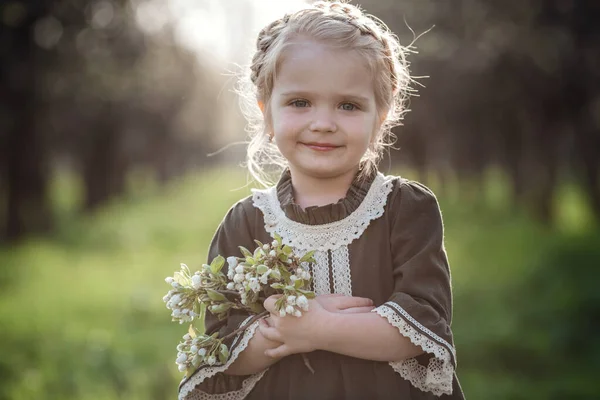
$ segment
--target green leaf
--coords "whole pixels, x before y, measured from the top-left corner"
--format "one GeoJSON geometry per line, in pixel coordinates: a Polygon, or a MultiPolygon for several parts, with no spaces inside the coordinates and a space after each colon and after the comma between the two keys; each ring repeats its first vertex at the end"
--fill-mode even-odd
{"type": "Polygon", "coordinates": [[[210,265],[211,272],[216,275],[220,272],[223,267],[225,263],[225,258],[220,255],[218,255],[218,256],[214,258],[210,265]]]}
{"type": "Polygon", "coordinates": [[[226,312],[231,308],[232,304],[230,303],[220,303],[222,304],[213,305],[209,307],[209,309],[214,315],[221,314],[226,312]]]}
{"type": "Polygon", "coordinates": [[[278,257],[280,261],[281,261],[287,264],[288,258],[288,256],[286,254],[282,253],[280,253],[278,257]]]}
{"type": "Polygon", "coordinates": [[[246,262],[250,264],[255,264],[255,259],[253,257],[249,256],[247,257],[246,258],[246,262]]]}
{"type": "Polygon", "coordinates": [[[284,245],[282,249],[283,253],[289,256],[293,251],[293,250],[290,246],[286,245],[284,245]]]}
{"type": "Polygon", "coordinates": [[[253,313],[258,314],[262,313],[265,310],[261,303],[257,302],[252,302],[254,303],[250,303],[248,307],[250,308],[253,313]]]}
{"type": "Polygon", "coordinates": [[[280,280],[282,276],[279,268],[274,268],[273,270],[272,268],[271,276],[275,279],[280,280]]]}
{"type": "Polygon", "coordinates": [[[188,332],[191,337],[194,338],[197,336],[196,333],[196,332],[193,325],[191,323],[188,329],[188,332]]]}
{"type": "Polygon", "coordinates": [[[220,347],[218,356],[221,363],[224,364],[227,362],[229,356],[229,352],[227,347],[225,344],[221,344],[220,347]]]}
{"type": "Polygon", "coordinates": [[[254,240],[254,241],[260,249],[261,248],[265,245],[263,243],[257,240],[254,240]]]}
{"type": "Polygon", "coordinates": [[[198,321],[196,330],[197,330],[199,335],[204,335],[206,331],[205,325],[206,309],[206,304],[202,303],[196,303],[195,307],[195,309],[198,304],[199,312],[194,311],[199,315],[197,318],[198,321]]]}
{"type": "Polygon", "coordinates": [[[297,289],[301,289],[304,285],[304,281],[301,279],[299,279],[294,282],[294,288],[297,289]]]}
{"type": "Polygon", "coordinates": [[[315,251],[309,251],[301,257],[300,262],[300,263],[305,262],[314,262],[314,258],[313,258],[315,251]]]}
{"type": "Polygon", "coordinates": [[[206,289],[206,292],[210,299],[214,301],[222,302],[224,301],[228,301],[228,299],[222,294],[212,289],[206,289]]]}
{"type": "Polygon", "coordinates": [[[251,257],[252,255],[252,254],[249,250],[242,246],[239,246],[239,248],[244,257],[251,257]]]}
{"type": "Polygon", "coordinates": [[[285,285],[284,285],[280,283],[275,283],[271,284],[271,287],[275,289],[279,289],[280,290],[285,288],[285,285]]]}
{"type": "Polygon", "coordinates": [[[257,273],[262,275],[263,274],[267,272],[269,268],[265,265],[263,264],[261,264],[257,266],[257,273]]]}

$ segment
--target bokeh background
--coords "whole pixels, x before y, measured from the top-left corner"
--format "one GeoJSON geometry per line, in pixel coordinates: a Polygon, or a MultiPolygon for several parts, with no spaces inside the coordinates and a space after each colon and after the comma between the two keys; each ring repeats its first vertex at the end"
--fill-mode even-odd
{"type": "MultiPolygon", "coordinates": [[[[259,28],[299,2],[280,0],[3,0],[0,11],[0,399],[162,400],[175,398],[180,374],[175,368],[175,347],[186,328],[172,322],[161,298],[169,289],[163,280],[185,262],[193,268],[204,262],[211,235],[230,204],[250,192],[245,171],[237,165],[243,160],[245,131],[234,90],[236,74],[245,70],[259,28]]],[[[600,288],[600,3],[596,0],[364,0],[360,4],[387,23],[407,46],[418,36],[410,62],[418,87],[403,126],[395,130],[399,139],[380,169],[424,182],[437,192],[445,221],[447,248],[452,266],[455,309],[453,326],[458,354],[458,373],[468,399],[600,399],[600,288]]]]}

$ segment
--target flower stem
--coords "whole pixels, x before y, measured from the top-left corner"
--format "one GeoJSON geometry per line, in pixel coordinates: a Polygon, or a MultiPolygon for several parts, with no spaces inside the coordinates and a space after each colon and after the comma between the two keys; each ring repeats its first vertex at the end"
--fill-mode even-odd
{"type": "Polygon", "coordinates": [[[224,341],[232,337],[245,330],[258,320],[270,314],[269,311],[265,311],[261,313],[256,315],[250,320],[244,326],[240,327],[224,337],[220,340],[224,341]]]}

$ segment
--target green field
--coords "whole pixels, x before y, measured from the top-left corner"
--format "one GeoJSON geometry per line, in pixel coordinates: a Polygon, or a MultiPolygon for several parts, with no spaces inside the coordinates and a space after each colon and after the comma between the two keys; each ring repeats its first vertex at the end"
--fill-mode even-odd
{"type": "MultiPolygon", "coordinates": [[[[79,198],[76,181],[64,173],[53,185],[53,198],[59,222],[57,233],[50,238],[31,239],[21,245],[0,249],[0,399],[112,400],[117,399],[163,400],[175,398],[180,375],[174,363],[176,345],[186,329],[170,321],[169,313],[161,299],[170,288],[163,280],[185,262],[193,269],[204,261],[211,236],[224,213],[235,201],[250,192],[245,185],[245,173],[226,169],[185,177],[161,189],[139,178],[132,180],[132,196],[109,205],[92,216],[78,217],[74,210],[79,198]]],[[[565,186],[557,202],[558,229],[540,227],[523,213],[510,208],[501,178],[490,177],[488,186],[476,196],[457,184],[444,193],[438,192],[446,227],[446,244],[452,266],[455,301],[454,331],[459,363],[458,373],[468,399],[587,399],[597,396],[595,378],[600,372],[600,347],[593,318],[600,318],[600,296],[596,287],[600,264],[600,232],[587,214],[585,204],[575,188],[565,186]]]]}

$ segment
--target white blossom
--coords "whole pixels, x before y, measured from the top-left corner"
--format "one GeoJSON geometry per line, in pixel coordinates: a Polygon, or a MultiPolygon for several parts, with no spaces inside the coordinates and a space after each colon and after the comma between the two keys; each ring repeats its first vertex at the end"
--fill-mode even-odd
{"type": "Polygon", "coordinates": [[[235,272],[239,274],[243,274],[244,273],[244,269],[243,265],[237,265],[237,267],[235,267],[235,272]]]}
{"type": "Polygon", "coordinates": [[[272,270],[269,270],[263,274],[260,278],[260,283],[264,284],[265,286],[268,282],[268,277],[271,271],[272,270]]]}
{"type": "Polygon", "coordinates": [[[290,305],[286,306],[285,310],[287,314],[293,314],[294,312],[294,307],[290,305]]]}
{"type": "Polygon", "coordinates": [[[287,297],[287,304],[291,306],[295,305],[296,303],[296,296],[291,295],[287,297]]]}
{"type": "Polygon", "coordinates": [[[283,310],[280,310],[279,315],[280,313],[280,317],[285,317],[286,315],[286,314],[285,310],[281,309],[283,310]]]}
{"type": "Polygon", "coordinates": [[[302,310],[307,311],[308,309],[308,300],[303,294],[296,299],[296,305],[302,309],[302,310]]]}
{"type": "Polygon", "coordinates": [[[275,240],[270,244],[274,247],[277,247],[279,244],[277,240],[275,240]]]}
{"type": "Polygon", "coordinates": [[[171,283],[174,282],[174,278],[172,277],[167,277],[166,279],[165,277],[165,282],[169,284],[173,284],[171,283]]]}
{"type": "Polygon", "coordinates": [[[231,268],[228,270],[227,277],[230,281],[231,280],[234,278],[235,270],[236,269],[231,268]]]}
{"type": "Polygon", "coordinates": [[[184,335],[183,337],[184,341],[185,339],[186,341],[191,339],[191,335],[188,333],[184,335]]]}
{"type": "Polygon", "coordinates": [[[235,283],[240,283],[244,281],[244,275],[242,274],[236,274],[233,279],[235,283]]]}
{"type": "Polygon", "coordinates": [[[309,272],[308,271],[304,271],[301,277],[302,277],[303,280],[310,280],[311,276],[309,272]]]}
{"type": "Polygon", "coordinates": [[[276,256],[276,252],[275,250],[271,250],[269,254],[271,257],[275,257],[276,256]]]}
{"type": "Polygon", "coordinates": [[[179,353],[177,359],[176,358],[176,363],[180,363],[179,364],[183,363],[187,361],[187,355],[184,353],[179,353]]]}
{"type": "Polygon", "coordinates": [[[235,269],[238,264],[237,258],[232,256],[228,257],[227,256],[227,261],[229,269],[235,269]]]}
{"type": "Polygon", "coordinates": [[[201,284],[201,278],[199,275],[196,275],[192,276],[192,286],[196,289],[200,288],[201,284]]]}
{"type": "Polygon", "coordinates": [[[185,365],[181,364],[178,366],[178,370],[181,372],[185,372],[187,368],[186,367],[185,365]]]}
{"type": "Polygon", "coordinates": [[[232,282],[229,282],[226,287],[227,287],[228,290],[234,290],[235,286],[236,285],[232,282]]]}
{"type": "Polygon", "coordinates": [[[202,348],[198,350],[198,355],[202,357],[204,357],[205,356],[207,352],[205,348],[202,348]]]}
{"type": "Polygon", "coordinates": [[[196,345],[192,345],[190,349],[190,352],[195,353],[199,350],[198,349],[196,345]]]}
{"type": "Polygon", "coordinates": [[[170,299],[170,295],[168,294],[163,297],[163,302],[165,302],[165,303],[170,299]]]}
{"type": "Polygon", "coordinates": [[[249,284],[250,289],[256,293],[258,293],[261,289],[260,283],[259,282],[257,278],[251,278],[249,281],[248,286],[249,284]]]}
{"type": "Polygon", "coordinates": [[[207,363],[210,365],[214,365],[216,363],[216,359],[214,355],[212,355],[208,358],[207,363]]]}
{"type": "Polygon", "coordinates": [[[297,279],[298,281],[298,277],[295,275],[291,275],[290,278],[290,280],[293,284],[297,279]]]}
{"type": "Polygon", "coordinates": [[[249,281],[249,280],[253,278],[253,275],[251,273],[247,273],[245,276],[245,279],[249,281]]]}
{"type": "Polygon", "coordinates": [[[295,310],[293,314],[295,318],[296,317],[301,317],[302,315],[301,311],[299,310],[295,310]]]}
{"type": "Polygon", "coordinates": [[[267,244],[265,244],[264,243],[263,248],[265,251],[268,250],[269,250],[269,245],[267,244]]]}

